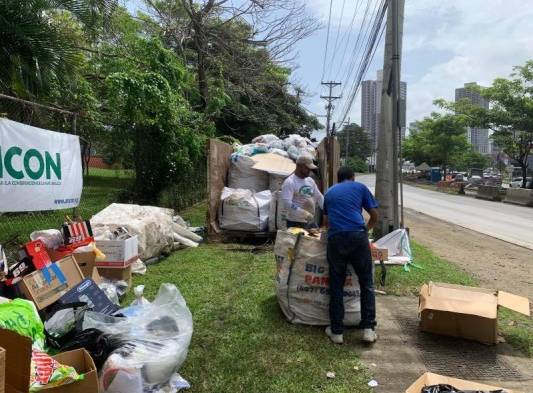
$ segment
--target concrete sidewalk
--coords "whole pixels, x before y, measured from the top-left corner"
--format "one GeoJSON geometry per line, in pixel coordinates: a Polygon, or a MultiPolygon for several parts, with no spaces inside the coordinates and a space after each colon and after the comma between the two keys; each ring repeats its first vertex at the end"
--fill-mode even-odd
{"type": "MultiPolygon", "coordinates": [[[[507,344],[503,343],[493,346],[483,345],[475,342],[423,333],[418,330],[417,313],[418,298],[414,297],[378,296],[377,300],[379,340],[376,344],[361,349],[361,359],[368,367],[379,384],[374,392],[391,393],[401,393],[424,372],[428,371],[459,378],[472,380],[516,390],[518,392],[533,392],[533,361],[507,344]]],[[[350,346],[356,339],[348,333],[346,337],[350,346]]]]}

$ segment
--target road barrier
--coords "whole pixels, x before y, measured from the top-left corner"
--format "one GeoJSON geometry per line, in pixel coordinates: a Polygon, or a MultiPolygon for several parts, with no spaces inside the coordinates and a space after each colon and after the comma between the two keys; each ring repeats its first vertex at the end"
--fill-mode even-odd
{"type": "Polygon", "coordinates": [[[506,196],[504,200],[505,203],[510,203],[524,206],[528,206],[533,207],[533,189],[513,188],[509,188],[507,191],[506,196]]]}
{"type": "Polygon", "coordinates": [[[496,201],[501,201],[500,187],[498,186],[484,185],[479,185],[478,188],[477,192],[475,196],[476,198],[481,199],[496,201]]]}

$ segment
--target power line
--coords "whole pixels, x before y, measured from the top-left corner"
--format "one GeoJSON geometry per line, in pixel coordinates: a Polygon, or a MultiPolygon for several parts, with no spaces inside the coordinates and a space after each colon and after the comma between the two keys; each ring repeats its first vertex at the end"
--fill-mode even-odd
{"type": "Polygon", "coordinates": [[[333,0],[330,0],[329,14],[328,21],[327,34],[325,50],[324,54],[323,65],[321,80],[321,82],[324,78],[326,63],[327,56],[328,52],[329,39],[330,33],[331,17],[332,11],[332,6],[333,0]]]}
{"type": "Polygon", "coordinates": [[[381,0],[380,8],[375,18],[370,31],[370,35],[366,43],[363,57],[357,68],[357,70],[350,92],[344,105],[340,119],[340,123],[344,122],[352,106],[360,87],[361,82],[368,69],[376,51],[378,44],[381,40],[384,29],[383,21],[387,7],[385,0],[381,0]]]}
{"type": "Polygon", "coordinates": [[[346,39],[351,36],[353,29],[355,20],[359,7],[361,4],[361,0],[358,0],[356,6],[355,6],[353,15],[350,24],[350,29],[347,34],[345,34],[341,40],[340,46],[344,42],[342,41],[346,41],[346,45],[344,47],[343,54],[339,63],[338,71],[337,72],[334,79],[338,79],[339,73],[343,67],[344,61],[350,41],[349,39],[346,39]]]}
{"type": "Polygon", "coordinates": [[[331,57],[329,68],[331,69],[335,58],[337,53],[337,46],[341,28],[341,26],[344,15],[345,4],[346,0],[343,0],[341,8],[341,12],[339,20],[337,27],[337,31],[335,40],[335,44],[333,46],[333,54],[331,57]]]}

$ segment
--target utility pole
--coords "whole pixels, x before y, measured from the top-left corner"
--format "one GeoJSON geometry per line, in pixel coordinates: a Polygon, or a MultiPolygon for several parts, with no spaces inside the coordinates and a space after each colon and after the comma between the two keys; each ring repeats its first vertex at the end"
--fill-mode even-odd
{"type": "Polygon", "coordinates": [[[328,82],[321,82],[322,85],[325,85],[329,87],[329,92],[328,96],[319,96],[327,101],[327,103],[325,108],[327,112],[326,117],[327,117],[326,132],[328,138],[331,134],[330,124],[331,118],[331,112],[333,108],[332,102],[336,100],[342,98],[339,96],[332,96],[333,88],[342,84],[339,82],[330,81],[328,82]]]}
{"type": "Polygon", "coordinates": [[[399,158],[399,141],[401,137],[400,114],[400,99],[401,57],[404,13],[405,0],[388,0],[387,21],[387,29],[386,33],[381,104],[381,114],[378,140],[376,170],[376,197],[380,204],[380,218],[376,228],[380,237],[400,227],[400,221],[398,204],[399,200],[398,184],[400,167],[399,158]]]}

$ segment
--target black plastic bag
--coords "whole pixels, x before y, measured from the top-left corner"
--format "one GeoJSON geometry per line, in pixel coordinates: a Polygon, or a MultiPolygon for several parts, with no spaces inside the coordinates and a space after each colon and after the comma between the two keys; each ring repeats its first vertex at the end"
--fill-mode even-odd
{"type": "Polygon", "coordinates": [[[485,391],[481,391],[463,390],[458,389],[450,385],[441,384],[437,385],[428,386],[423,388],[422,389],[421,393],[507,393],[503,390],[485,391]]]}
{"type": "Polygon", "coordinates": [[[125,345],[127,343],[123,340],[119,339],[115,336],[103,333],[103,332],[97,329],[87,329],[71,338],[68,343],[67,343],[61,347],[61,352],[68,351],[80,348],[83,348],[89,352],[95,363],[97,369],[100,370],[104,363],[112,352],[125,345]]]}

